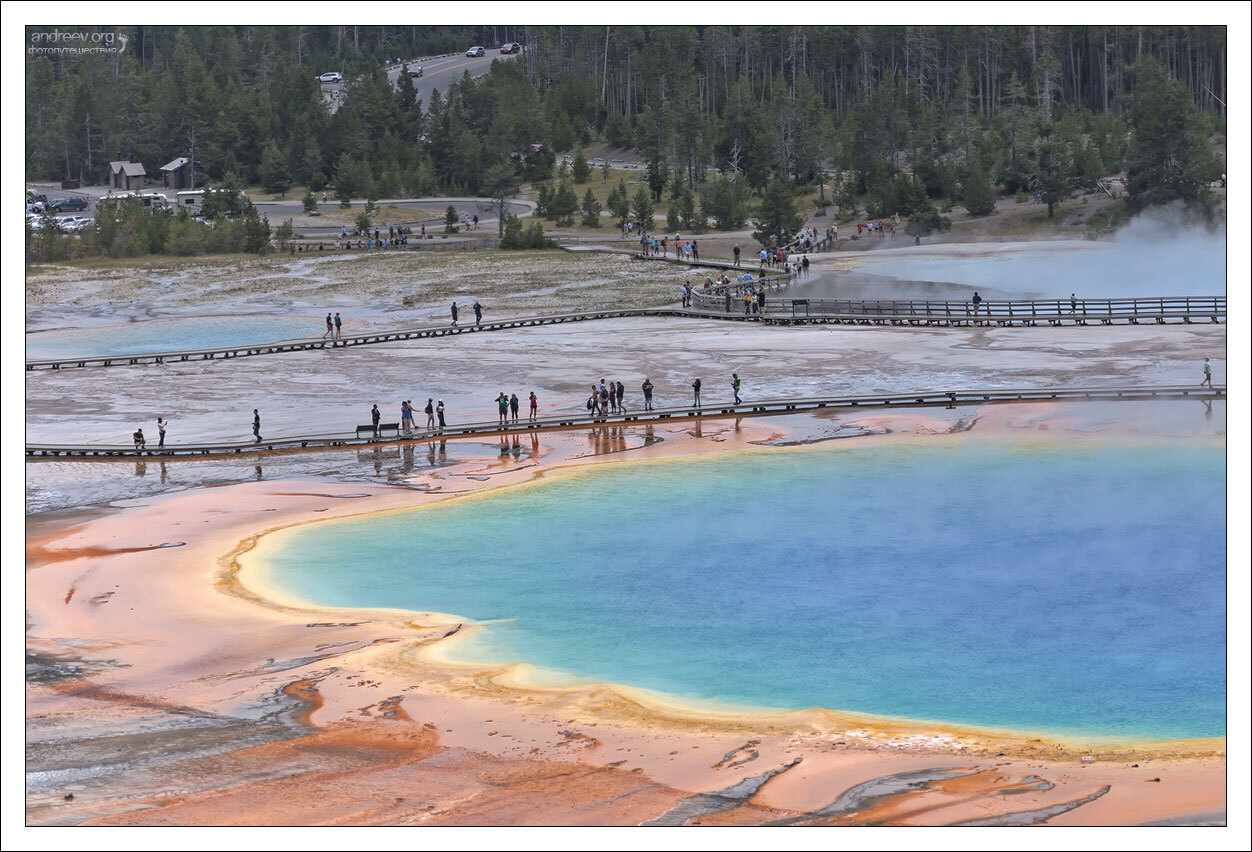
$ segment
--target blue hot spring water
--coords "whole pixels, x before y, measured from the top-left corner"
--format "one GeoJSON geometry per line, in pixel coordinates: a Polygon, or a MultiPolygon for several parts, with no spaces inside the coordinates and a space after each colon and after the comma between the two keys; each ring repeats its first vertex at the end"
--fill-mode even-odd
{"type": "Polygon", "coordinates": [[[310,601],[341,606],[382,606],[447,612],[490,623],[469,651],[476,660],[529,662],[578,679],[634,685],[686,697],[773,708],[821,707],[1091,739],[1167,739],[1225,735],[1225,454],[1221,447],[1197,442],[1143,445],[1039,443],[987,440],[743,454],[699,459],[604,466],[542,484],[408,512],[318,523],[285,531],[264,568],[270,581],[310,601]]]}
{"type": "Polygon", "coordinates": [[[261,315],[153,319],[122,324],[29,333],[25,336],[26,357],[30,359],[123,354],[199,349],[273,342],[280,340],[321,336],[325,331],[324,319],[319,317],[290,318],[261,315]]]}

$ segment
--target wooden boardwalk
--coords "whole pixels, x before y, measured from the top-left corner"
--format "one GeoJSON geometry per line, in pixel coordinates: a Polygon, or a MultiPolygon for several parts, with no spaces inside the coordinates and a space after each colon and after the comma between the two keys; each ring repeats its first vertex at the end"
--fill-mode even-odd
{"type": "Polygon", "coordinates": [[[749,401],[736,405],[725,402],[709,402],[698,408],[693,405],[604,416],[579,413],[546,417],[502,425],[497,421],[449,425],[440,430],[418,430],[390,435],[360,437],[356,432],[347,432],[200,444],[168,444],[162,448],[137,449],[132,445],[104,444],[25,444],[26,459],[201,458],[275,452],[362,447],[457,438],[598,427],[645,425],[695,419],[779,415],[821,410],[857,411],[895,408],[944,407],[1006,403],[1072,401],[1226,400],[1226,386],[1210,388],[1190,386],[944,390],[878,395],[847,396],[749,401]]]}
{"type": "Polygon", "coordinates": [[[30,359],[25,360],[26,371],[173,363],[321,350],[576,322],[633,317],[676,317],[784,325],[818,323],[874,325],[959,327],[968,326],[1033,326],[1043,322],[1053,326],[1097,324],[1101,325],[1205,321],[1215,323],[1226,319],[1226,297],[1158,299],[1085,300],[1080,311],[1070,314],[1068,300],[984,302],[978,316],[973,316],[968,302],[768,300],[765,314],[744,315],[742,301],[731,298],[731,310],[725,310],[725,298],[696,294],[696,307],[685,309],[676,306],[639,309],[616,309],[503,319],[474,324],[426,326],[350,335],[336,341],[319,337],[212,348],[145,353],[30,359]]]}

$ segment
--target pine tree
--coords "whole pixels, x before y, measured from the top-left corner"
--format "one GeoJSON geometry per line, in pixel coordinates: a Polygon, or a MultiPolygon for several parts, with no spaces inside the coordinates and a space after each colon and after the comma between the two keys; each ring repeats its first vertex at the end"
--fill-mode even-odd
{"type": "Polygon", "coordinates": [[[601,217],[602,205],[595,196],[590,187],[588,187],[582,200],[581,208],[583,213],[582,224],[587,227],[597,228],[601,228],[601,217]]]}
{"type": "Polygon", "coordinates": [[[578,208],[578,199],[569,181],[567,180],[561,182],[554,195],[551,207],[552,217],[556,224],[563,226],[568,226],[572,224],[574,215],[578,208]]]}
{"type": "Polygon", "coordinates": [[[536,215],[542,218],[552,218],[553,189],[550,184],[545,182],[540,185],[536,201],[536,215]]]}
{"type": "Polygon", "coordinates": [[[449,205],[446,209],[444,220],[445,226],[444,230],[446,234],[456,233],[458,229],[457,223],[458,219],[457,211],[454,205],[449,205]]]}
{"type": "Polygon", "coordinates": [[[640,186],[636,191],[631,201],[631,216],[634,221],[642,223],[644,229],[650,231],[653,227],[655,211],[652,196],[646,187],[640,186]]]}
{"type": "Polygon", "coordinates": [[[713,218],[716,230],[735,230],[741,228],[746,220],[746,206],[741,196],[743,180],[732,182],[724,175],[716,178],[703,196],[703,210],[704,218],[713,218]]]}
{"type": "Polygon", "coordinates": [[[291,186],[291,177],[287,167],[286,157],[272,140],[263,153],[260,169],[260,175],[263,188],[267,193],[279,194],[285,197],[285,193],[291,186]]]}
{"type": "Polygon", "coordinates": [[[340,155],[336,168],[334,178],[335,197],[345,209],[351,207],[351,199],[361,192],[357,165],[351,155],[345,151],[340,155]]]}
{"type": "Polygon", "coordinates": [[[1135,210],[1179,200],[1188,206],[1207,207],[1211,199],[1209,184],[1221,176],[1222,166],[1212,151],[1202,118],[1182,83],[1167,78],[1164,70],[1156,61],[1144,59],[1135,70],[1137,85],[1130,121],[1133,134],[1127,157],[1127,190],[1131,207],[1135,210]]]}
{"type": "Polygon", "coordinates": [[[984,216],[989,214],[995,209],[996,203],[995,190],[990,184],[986,175],[979,166],[975,165],[970,167],[963,182],[963,203],[967,211],[973,216],[984,216]]]}
{"type": "Polygon", "coordinates": [[[766,248],[774,248],[783,246],[793,237],[803,224],[805,218],[797,211],[789,187],[776,176],[768,184],[763,194],[758,210],[753,237],[766,248]]]}
{"type": "Polygon", "coordinates": [[[623,226],[630,217],[630,199],[624,181],[619,179],[619,184],[611,190],[607,200],[608,208],[616,220],[619,227],[623,226]]]}
{"type": "Polygon", "coordinates": [[[317,198],[312,189],[310,188],[305,194],[302,199],[302,203],[304,211],[307,214],[314,212],[317,208],[318,203],[317,198]]]}
{"type": "Polygon", "coordinates": [[[1073,175],[1073,164],[1064,142],[1055,136],[1051,125],[1046,123],[1040,127],[1040,135],[1036,149],[1035,173],[1031,184],[1039,200],[1047,205],[1049,219],[1054,218],[1054,209],[1056,204],[1070,198],[1073,175]]]}
{"type": "Polygon", "coordinates": [[[586,159],[582,146],[580,144],[576,150],[572,166],[572,176],[575,184],[584,184],[589,180],[591,173],[591,168],[586,159]]]}
{"type": "Polygon", "coordinates": [[[506,162],[501,162],[491,167],[487,172],[481,184],[480,189],[485,195],[492,198],[497,207],[498,229],[498,234],[503,240],[507,209],[507,199],[516,194],[519,190],[518,178],[512,166],[506,162]]]}

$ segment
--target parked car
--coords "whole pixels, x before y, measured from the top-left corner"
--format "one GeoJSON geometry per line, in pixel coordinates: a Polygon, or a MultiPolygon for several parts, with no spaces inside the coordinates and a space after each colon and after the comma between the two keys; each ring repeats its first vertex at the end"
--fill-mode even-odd
{"type": "Polygon", "coordinates": [[[414,78],[423,77],[423,67],[419,65],[410,67],[408,72],[410,77],[414,78]]]}
{"type": "Polygon", "coordinates": [[[466,55],[468,57],[485,57],[485,48],[481,46],[473,46],[467,50],[466,55]]]}
{"type": "Polygon", "coordinates": [[[29,204],[35,203],[46,204],[48,200],[46,195],[41,193],[36,193],[32,190],[27,190],[26,195],[26,203],[29,204]]]}
{"type": "Polygon", "coordinates": [[[44,211],[44,205],[37,203],[27,203],[25,207],[25,211],[28,217],[33,216],[40,216],[44,211]]]}
{"type": "Polygon", "coordinates": [[[317,78],[321,83],[342,83],[342,74],[338,72],[325,72],[317,78]]]}
{"type": "Polygon", "coordinates": [[[67,211],[82,211],[88,209],[88,202],[86,198],[79,196],[53,199],[51,206],[54,212],[59,213],[67,211]]]}
{"type": "Polygon", "coordinates": [[[505,43],[501,45],[499,52],[502,54],[511,54],[520,53],[521,49],[521,45],[518,43],[505,43]]]}

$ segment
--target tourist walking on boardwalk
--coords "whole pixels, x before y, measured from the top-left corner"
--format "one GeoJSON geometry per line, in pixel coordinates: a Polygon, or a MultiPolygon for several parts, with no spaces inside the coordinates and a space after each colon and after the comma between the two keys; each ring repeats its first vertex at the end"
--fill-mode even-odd
{"type": "Polygon", "coordinates": [[[1206,356],[1203,365],[1204,378],[1200,385],[1202,387],[1206,385],[1212,388],[1212,372],[1210,358],[1206,356]]]}
{"type": "Polygon", "coordinates": [[[412,420],[413,416],[409,401],[406,400],[401,402],[401,427],[403,431],[411,431],[412,427],[412,420]]]}
{"type": "Polygon", "coordinates": [[[741,382],[740,377],[738,377],[737,373],[732,373],[732,388],[734,395],[734,404],[738,406],[741,402],[740,396],[741,382]]]}
{"type": "Polygon", "coordinates": [[[253,415],[254,413],[252,428],[253,433],[255,437],[255,440],[258,444],[261,440],[260,430],[261,424],[261,420],[258,409],[254,409],[253,415]]]}
{"type": "Polygon", "coordinates": [[[766,293],[764,289],[762,289],[757,296],[758,309],[761,314],[764,314],[766,307],[766,293]]]}
{"type": "Polygon", "coordinates": [[[601,416],[607,415],[609,412],[609,394],[607,388],[602,380],[599,391],[600,412],[601,416]]]}
{"type": "Polygon", "coordinates": [[[443,401],[439,399],[436,410],[438,421],[438,428],[442,430],[446,426],[445,419],[445,406],[443,401]]]}
{"type": "Polygon", "coordinates": [[[700,407],[700,396],[701,380],[697,376],[691,385],[694,395],[694,407],[700,407]]]}
{"type": "Polygon", "coordinates": [[[334,332],[334,328],[332,314],[328,312],[325,320],[326,330],[322,338],[323,340],[330,336],[333,340],[334,332]]]}
{"type": "Polygon", "coordinates": [[[1076,298],[1076,294],[1072,292],[1070,297],[1071,311],[1071,315],[1076,315],[1076,306],[1077,302],[1076,298]]]}
{"type": "Polygon", "coordinates": [[[501,392],[495,400],[498,406],[499,420],[499,425],[505,425],[507,421],[509,401],[508,396],[501,392]]]}
{"type": "Polygon", "coordinates": [[[694,260],[697,262],[699,261],[698,244],[697,240],[692,240],[690,244],[690,252],[694,260]]]}
{"type": "Polygon", "coordinates": [[[435,424],[433,398],[429,398],[424,410],[427,416],[426,428],[433,428],[435,424]]]}
{"type": "Polygon", "coordinates": [[[377,437],[379,433],[379,426],[381,418],[380,412],[376,404],[373,404],[371,411],[371,420],[374,436],[377,437]]]}
{"type": "Polygon", "coordinates": [[[598,413],[598,395],[594,384],[586,404],[587,410],[595,417],[598,413]]]}
{"type": "Polygon", "coordinates": [[[725,292],[725,309],[728,314],[732,311],[732,307],[731,295],[728,288],[725,292]]]}
{"type": "Polygon", "coordinates": [[[979,314],[980,305],[983,300],[976,290],[972,298],[974,316],[977,317],[979,314]]]}
{"type": "Polygon", "coordinates": [[[737,243],[734,247],[733,252],[734,259],[733,264],[736,268],[740,266],[740,260],[741,248],[737,243]]]}
{"type": "Polygon", "coordinates": [[[342,341],[342,319],[339,312],[335,312],[333,321],[335,331],[334,338],[342,341]]]}
{"type": "Polygon", "coordinates": [[[140,427],[132,436],[134,441],[135,449],[144,449],[146,446],[146,440],[140,427]]]}
{"type": "Polygon", "coordinates": [[[626,413],[626,407],[624,403],[624,384],[619,381],[616,384],[616,393],[619,411],[619,413],[624,414],[626,413]]]}
{"type": "Polygon", "coordinates": [[[458,307],[455,301],[451,304],[451,325],[456,327],[458,319],[458,307]]]}
{"type": "Polygon", "coordinates": [[[529,419],[533,421],[537,418],[537,397],[534,391],[531,391],[529,397],[529,419]]]}
{"type": "Polygon", "coordinates": [[[473,305],[473,309],[475,316],[475,321],[476,325],[481,325],[483,308],[476,300],[473,305]]]}
{"type": "Polygon", "coordinates": [[[646,377],[642,385],[642,389],[644,396],[644,411],[653,411],[652,398],[654,384],[649,381],[651,380],[646,377]]]}
{"type": "Polygon", "coordinates": [[[617,392],[615,383],[608,383],[608,390],[609,408],[611,413],[616,414],[618,409],[617,400],[617,392]]]}
{"type": "Polygon", "coordinates": [[[515,393],[510,395],[509,404],[512,422],[517,424],[519,413],[519,399],[515,393]]]}
{"type": "Polygon", "coordinates": [[[158,446],[163,448],[165,440],[167,421],[165,421],[160,417],[158,417],[157,424],[159,439],[158,446]]]}

